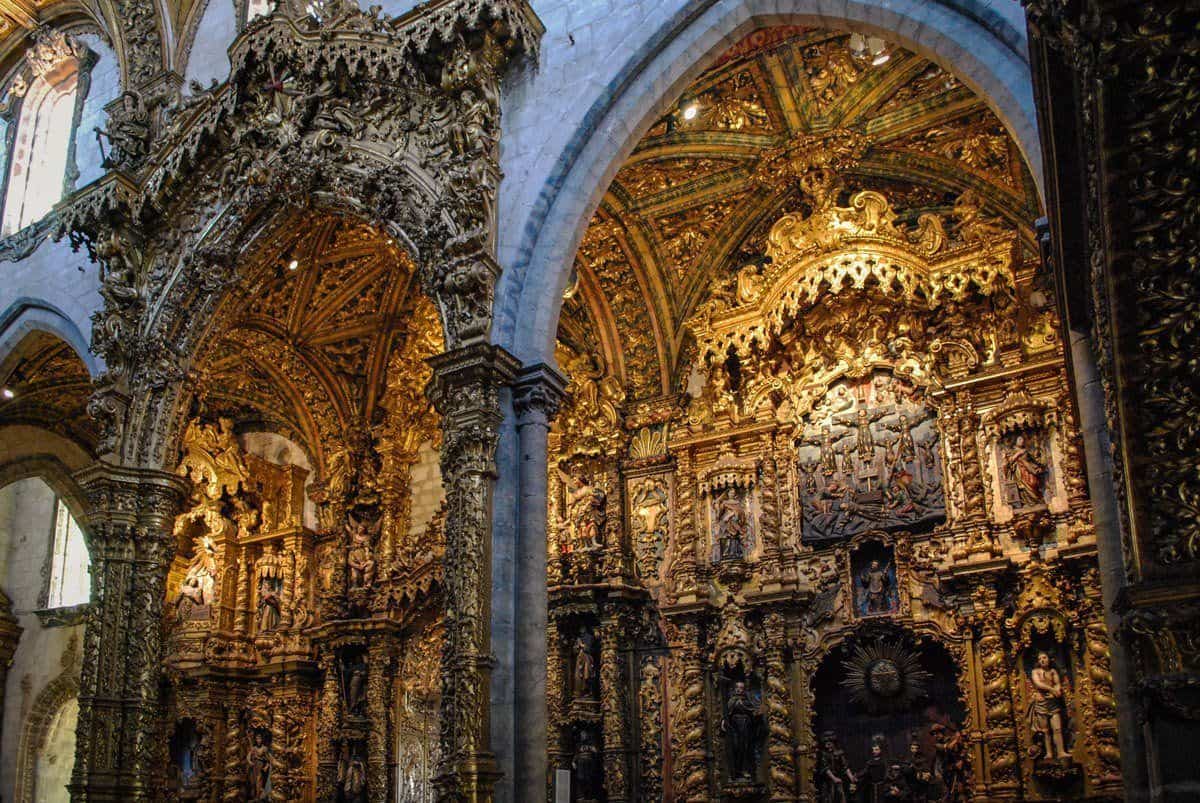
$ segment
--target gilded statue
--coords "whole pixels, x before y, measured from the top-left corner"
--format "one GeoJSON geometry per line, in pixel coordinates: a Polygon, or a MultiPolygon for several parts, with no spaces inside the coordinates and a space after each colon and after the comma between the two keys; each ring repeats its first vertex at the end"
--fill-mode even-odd
{"type": "Polygon", "coordinates": [[[1067,722],[1066,693],[1062,677],[1047,652],[1042,651],[1037,654],[1036,663],[1029,675],[1031,698],[1028,713],[1030,728],[1037,741],[1034,746],[1039,758],[1052,761],[1067,760],[1070,756],[1065,745],[1064,731],[1067,722]]]}
{"type": "Polygon", "coordinates": [[[348,520],[348,530],[350,538],[350,547],[347,553],[348,587],[352,590],[369,588],[375,584],[377,565],[374,555],[374,537],[381,524],[381,519],[372,524],[349,515],[348,520]]]}
{"type": "Polygon", "coordinates": [[[594,637],[584,628],[576,637],[573,647],[574,665],[572,689],[574,698],[578,700],[589,699],[595,699],[596,691],[596,664],[594,656],[594,637]]]}
{"type": "Polygon", "coordinates": [[[559,475],[566,489],[567,528],[570,534],[567,550],[599,548],[603,546],[604,534],[607,518],[607,494],[586,476],[574,477],[559,469],[559,475]]]}
{"type": "Polygon", "coordinates": [[[280,559],[272,543],[257,563],[259,579],[258,584],[258,632],[266,633],[279,628],[282,618],[282,601],[281,597],[283,581],[280,559]]]}
{"type": "Polygon", "coordinates": [[[603,769],[601,756],[591,729],[584,727],[579,733],[577,750],[572,762],[574,783],[578,794],[578,800],[582,803],[599,800],[603,769]]]}
{"type": "Polygon", "coordinates": [[[895,591],[891,563],[885,565],[876,559],[870,561],[869,565],[859,574],[859,583],[863,593],[861,605],[861,612],[865,614],[884,613],[894,609],[895,591]]]}

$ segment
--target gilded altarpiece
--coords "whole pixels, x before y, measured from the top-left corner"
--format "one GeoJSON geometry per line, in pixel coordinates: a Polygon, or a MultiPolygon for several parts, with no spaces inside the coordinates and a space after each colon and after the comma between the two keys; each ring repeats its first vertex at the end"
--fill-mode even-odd
{"type": "Polygon", "coordinates": [[[1104,798],[1119,790],[1111,675],[1098,592],[1094,538],[1061,349],[1046,327],[1045,277],[1016,234],[983,214],[978,197],[965,192],[948,212],[900,222],[886,195],[867,190],[847,195],[832,169],[800,164],[803,210],[778,219],[766,237],[765,253],[732,276],[719,278],[688,323],[696,354],[687,393],[642,401],[625,399],[615,362],[565,346],[559,357],[570,373],[569,398],[551,433],[549,707],[551,769],[571,773],[571,800],[929,801],[1104,798]]]}
{"type": "Polygon", "coordinates": [[[215,425],[194,421],[188,427],[179,472],[193,483],[192,506],[176,520],[177,556],[168,577],[165,628],[171,744],[170,790],[172,799],[206,801],[431,800],[435,770],[440,689],[436,668],[441,652],[440,584],[441,512],[417,537],[395,537],[408,523],[408,506],[392,482],[380,482],[382,462],[369,449],[334,460],[346,471],[306,485],[306,469],[273,463],[243,449],[230,420],[221,418],[215,425]],[[318,528],[304,526],[305,494],[318,503],[318,528]]]}

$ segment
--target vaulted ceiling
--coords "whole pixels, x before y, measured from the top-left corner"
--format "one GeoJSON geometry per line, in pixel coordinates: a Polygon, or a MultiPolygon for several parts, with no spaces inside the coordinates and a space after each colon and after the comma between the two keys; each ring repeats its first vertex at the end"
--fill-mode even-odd
{"type": "Polygon", "coordinates": [[[782,214],[804,208],[803,196],[773,174],[770,158],[798,140],[838,134],[856,138],[866,147],[842,172],[846,193],[868,188],[887,194],[904,222],[924,212],[948,213],[959,193],[972,188],[984,199],[987,211],[1019,229],[1031,253],[1038,206],[1036,191],[1016,145],[987,105],[944,68],[895,46],[862,54],[862,42],[845,33],[796,27],[762,29],[732,48],[685,91],[673,111],[653,124],[611,184],[585,234],[575,261],[577,280],[568,293],[559,327],[560,344],[571,350],[597,352],[635,400],[678,390],[688,373],[688,339],[683,323],[705,297],[712,283],[764,253],[765,233],[782,214]]]}
{"type": "Polygon", "coordinates": [[[27,335],[0,368],[0,424],[29,424],[55,432],[73,440],[89,451],[94,447],[98,434],[86,408],[92,388],[90,375],[84,362],[71,346],[52,334],[35,331],[27,335]]]}
{"type": "Polygon", "coordinates": [[[440,351],[440,331],[434,309],[416,287],[411,259],[389,239],[368,225],[316,214],[291,220],[258,244],[236,292],[231,294],[221,315],[217,333],[198,367],[205,416],[228,415],[241,425],[261,425],[288,435],[311,450],[318,463],[330,439],[341,440],[347,433],[377,425],[391,404],[389,377],[395,381],[404,369],[398,362],[440,351]]]}

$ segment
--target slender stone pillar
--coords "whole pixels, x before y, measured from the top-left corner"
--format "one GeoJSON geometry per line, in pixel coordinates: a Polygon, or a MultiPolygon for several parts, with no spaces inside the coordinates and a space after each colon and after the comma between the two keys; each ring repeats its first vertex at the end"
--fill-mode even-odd
{"type": "Polygon", "coordinates": [[[514,387],[514,404],[519,442],[516,566],[516,610],[514,787],[517,800],[525,800],[532,791],[542,788],[548,779],[546,674],[547,670],[547,535],[548,433],[551,421],[563,396],[567,380],[548,366],[541,364],[523,370],[514,387]]]}
{"type": "Polygon", "coordinates": [[[167,760],[160,685],[162,649],[162,614],[166,578],[174,548],[173,525],[187,494],[187,481],[175,475],[151,469],[129,469],[101,462],[76,475],[88,498],[87,520],[92,564],[92,601],[85,632],[85,660],[81,678],[75,766],[70,787],[73,801],[141,801],[153,799],[162,788],[167,760]]]}
{"type": "Polygon", "coordinates": [[[430,359],[435,374],[429,393],[442,418],[443,435],[441,458],[442,479],[446,490],[445,613],[446,637],[441,666],[442,691],[440,725],[441,764],[436,782],[440,801],[491,801],[499,772],[490,744],[491,607],[491,557],[493,488],[496,478],[495,454],[502,417],[499,403],[500,389],[511,383],[519,363],[501,348],[478,341],[430,359]]]}

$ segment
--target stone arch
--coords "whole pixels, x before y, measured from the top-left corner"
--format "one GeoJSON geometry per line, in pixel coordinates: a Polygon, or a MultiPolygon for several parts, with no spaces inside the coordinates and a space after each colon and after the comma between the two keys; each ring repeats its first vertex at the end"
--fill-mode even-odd
{"type": "Polygon", "coordinates": [[[4,374],[4,366],[11,357],[20,351],[22,344],[31,333],[40,332],[51,335],[68,344],[93,378],[102,371],[102,362],[88,349],[88,340],[69,316],[50,303],[36,299],[20,298],[13,302],[0,316],[0,375],[4,374]]]}
{"type": "Polygon", "coordinates": [[[78,698],[80,691],[79,679],[81,654],[76,641],[73,637],[62,657],[62,672],[42,689],[35,700],[23,725],[18,749],[16,782],[13,800],[19,803],[33,803],[44,798],[36,796],[36,773],[38,757],[45,750],[58,714],[73,700],[78,698]]]}
{"type": "Polygon", "coordinates": [[[829,6],[809,0],[714,0],[699,11],[681,12],[641,39],[630,60],[588,111],[551,168],[544,186],[532,186],[521,199],[504,198],[503,216],[513,216],[503,230],[516,232],[514,241],[502,242],[500,256],[506,268],[497,291],[497,308],[493,339],[527,363],[552,363],[561,295],[568,281],[573,256],[587,225],[614,175],[644,133],[682,90],[729,46],[753,29],[772,25],[807,24],[880,34],[938,63],[946,65],[992,107],[1017,142],[1040,188],[1042,169],[1031,83],[1019,11],[1007,16],[984,3],[971,0],[876,2],[849,0],[829,6]]]}

